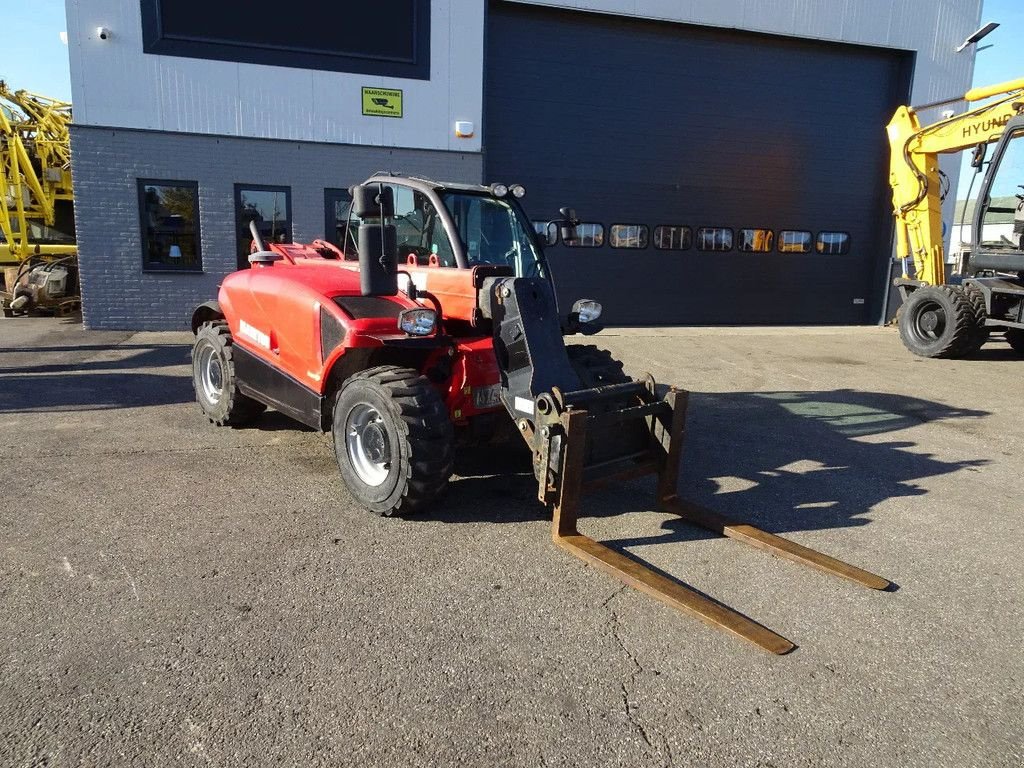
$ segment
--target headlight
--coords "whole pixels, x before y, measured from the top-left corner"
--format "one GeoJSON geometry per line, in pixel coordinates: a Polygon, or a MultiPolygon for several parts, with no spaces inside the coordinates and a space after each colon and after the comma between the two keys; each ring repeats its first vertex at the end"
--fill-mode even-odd
{"type": "Polygon", "coordinates": [[[500,198],[505,197],[508,193],[508,187],[504,184],[496,183],[490,186],[491,191],[494,196],[500,198]]]}
{"type": "Polygon", "coordinates": [[[578,317],[579,323],[590,323],[596,321],[600,316],[602,312],[602,305],[594,300],[582,299],[575,302],[573,306],[573,311],[578,317]]]}
{"type": "Polygon", "coordinates": [[[400,330],[410,335],[417,336],[426,336],[432,333],[436,324],[436,311],[429,309],[415,308],[417,309],[408,309],[401,312],[398,319],[398,326],[400,330]]]}
{"type": "Polygon", "coordinates": [[[525,196],[526,192],[525,188],[519,184],[514,184],[510,189],[512,195],[516,198],[521,198],[525,196]]]}

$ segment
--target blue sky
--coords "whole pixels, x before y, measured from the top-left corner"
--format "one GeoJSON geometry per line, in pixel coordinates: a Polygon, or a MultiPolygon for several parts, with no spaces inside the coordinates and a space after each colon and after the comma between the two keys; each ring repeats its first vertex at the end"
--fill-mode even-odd
{"type": "MultiPolygon", "coordinates": [[[[3,20],[4,32],[4,53],[0,61],[0,79],[6,79],[14,89],[22,88],[61,99],[70,99],[67,47],[60,41],[60,33],[65,30],[64,0],[4,0],[3,20]]],[[[1019,58],[1019,41],[1024,38],[1024,4],[1019,0],[985,0],[982,19],[1001,22],[1001,26],[981,44],[993,46],[978,52],[974,82],[977,86],[1024,76],[1024,67],[1019,58]]]]}

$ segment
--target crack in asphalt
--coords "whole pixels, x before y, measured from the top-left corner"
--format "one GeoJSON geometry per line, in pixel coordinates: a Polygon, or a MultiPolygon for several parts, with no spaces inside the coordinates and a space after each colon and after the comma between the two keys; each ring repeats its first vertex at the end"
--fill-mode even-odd
{"type": "MultiPolygon", "coordinates": [[[[620,681],[621,695],[624,713],[628,722],[652,751],[656,749],[646,729],[636,716],[635,707],[632,702],[630,691],[639,675],[644,674],[644,668],[638,659],[627,647],[619,631],[620,624],[618,614],[611,602],[630,587],[623,585],[609,596],[602,604],[602,608],[607,608],[609,612],[609,624],[611,631],[611,635],[632,665],[632,670],[627,680],[620,681]]],[[[667,746],[665,739],[661,736],[661,741],[667,746]]],[[[672,765],[669,761],[665,765],[672,765]]]]}

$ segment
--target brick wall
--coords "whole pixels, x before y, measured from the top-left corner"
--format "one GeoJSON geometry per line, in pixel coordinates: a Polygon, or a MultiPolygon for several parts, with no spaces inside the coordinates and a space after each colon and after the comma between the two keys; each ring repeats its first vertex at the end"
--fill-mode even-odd
{"type": "Polygon", "coordinates": [[[293,240],[305,242],[324,235],[324,189],[348,187],[381,169],[454,181],[480,182],[483,162],[478,154],[223,137],[72,126],[72,155],[77,236],[80,256],[84,323],[89,329],[176,330],[186,329],[194,306],[215,296],[221,278],[236,268],[234,184],[291,186],[293,240]],[[137,182],[138,178],[198,181],[203,273],[143,272],[137,182]]]}

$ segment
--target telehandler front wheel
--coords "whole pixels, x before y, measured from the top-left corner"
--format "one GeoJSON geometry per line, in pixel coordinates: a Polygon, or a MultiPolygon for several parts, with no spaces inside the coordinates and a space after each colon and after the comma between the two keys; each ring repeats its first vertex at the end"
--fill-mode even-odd
{"type": "Polygon", "coordinates": [[[1005,332],[1005,338],[1013,350],[1020,354],[1024,354],[1024,330],[1013,328],[1008,328],[1005,332]]]}
{"type": "Polygon", "coordinates": [[[198,328],[192,350],[193,384],[197,400],[202,410],[211,422],[219,426],[236,426],[250,422],[266,409],[265,405],[242,394],[238,389],[233,357],[231,332],[225,322],[207,322],[198,328]]]}
{"type": "Polygon", "coordinates": [[[975,310],[961,287],[944,285],[923,287],[913,291],[903,306],[899,316],[899,332],[904,345],[916,355],[931,358],[954,358],[963,355],[969,348],[977,332],[975,310]]]}
{"type": "Polygon", "coordinates": [[[454,467],[453,428],[443,399],[426,378],[414,370],[395,366],[380,366],[352,375],[337,394],[333,414],[332,433],[336,457],[343,480],[351,493],[362,505],[384,516],[415,513],[439,496],[446,488],[454,467]]]}

